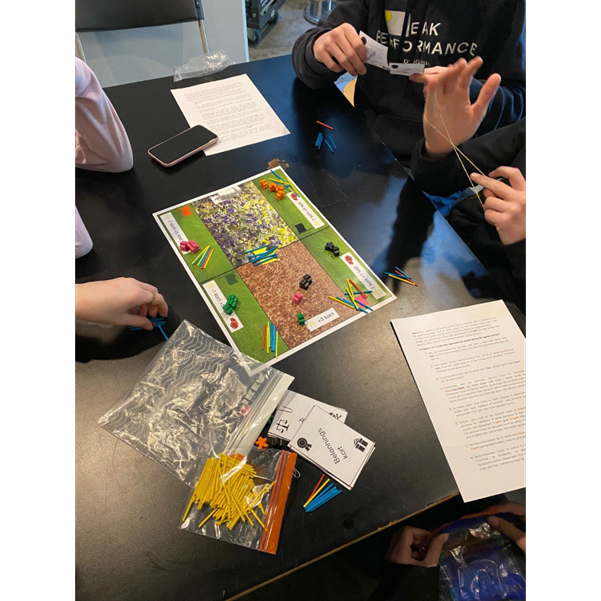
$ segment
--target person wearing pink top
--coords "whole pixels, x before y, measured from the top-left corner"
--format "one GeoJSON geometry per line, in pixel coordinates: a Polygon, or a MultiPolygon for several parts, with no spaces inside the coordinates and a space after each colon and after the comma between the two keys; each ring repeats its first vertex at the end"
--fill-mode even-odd
{"type": "MultiPolygon", "coordinates": [[[[130,170],[133,166],[133,156],[131,146],[126,131],[109,99],[106,95],[93,71],[81,60],[75,57],[75,166],[84,169],[116,173],[130,170]]],[[[91,251],[93,243],[76,207],[75,214],[76,227],[75,252],[76,259],[85,255],[91,251]]]]}
{"type": "MultiPolygon", "coordinates": [[[[126,130],[92,70],[81,59],[75,58],[75,164],[77,168],[115,173],[127,171],[133,167],[133,154],[126,130]]],[[[75,290],[75,307],[76,319],[108,324],[135,326],[150,330],[154,329],[148,317],[167,316],[168,306],[156,287],[131,278],[117,278],[112,280],[77,284],[75,290]]],[[[75,212],[75,258],[79,258],[92,251],[93,243],[76,207],[75,212]]]]}

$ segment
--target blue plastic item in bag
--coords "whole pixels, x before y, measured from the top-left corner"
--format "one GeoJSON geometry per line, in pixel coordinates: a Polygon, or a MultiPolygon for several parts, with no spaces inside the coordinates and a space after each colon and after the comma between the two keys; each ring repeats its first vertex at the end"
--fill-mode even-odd
{"type": "MultiPolygon", "coordinates": [[[[489,526],[486,520],[489,515],[481,515],[462,519],[440,529],[437,533],[447,532],[450,536],[444,546],[440,559],[440,590],[439,601],[522,601],[526,599],[525,564],[525,554],[510,540],[489,526]]],[[[504,519],[517,524],[515,514],[499,514],[504,519]]]]}

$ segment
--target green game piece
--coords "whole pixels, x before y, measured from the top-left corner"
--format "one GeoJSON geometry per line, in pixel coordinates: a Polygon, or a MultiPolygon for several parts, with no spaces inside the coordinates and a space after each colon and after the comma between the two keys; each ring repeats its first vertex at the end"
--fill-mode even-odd
{"type": "Polygon", "coordinates": [[[305,325],[305,319],[304,314],[298,314],[297,317],[299,325],[305,325]]]}
{"type": "Polygon", "coordinates": [[[236,295],[232,294],[230,296],[229,294],[227,301],[225,305],[223,305],[223,310],[230,316],[236,307],[238,302],[238,298],[236,295]]]}

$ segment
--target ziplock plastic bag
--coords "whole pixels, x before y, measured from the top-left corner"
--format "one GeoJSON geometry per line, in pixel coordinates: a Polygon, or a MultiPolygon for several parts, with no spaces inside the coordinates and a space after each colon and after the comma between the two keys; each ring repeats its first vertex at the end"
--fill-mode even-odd
{"type": "Polygon", "coordinates": [[[243,355],[230,347],[217,341],[189,322],[184,320],[153,360],[139,380],[112,409],[99,419],[99,423],[108,431],[160,465],[188,485],[193,485],[207,457],[216,456],[220,453],[248,455],[257,437],[292,381],[292,377],[243,355]]]}
{"type": "Polygon", "coordinates": [[[221,50],[216,51],[192,58],[182,65],[181,67],[175,68],[174,78],[174,82],[189,78],[198,77],[218,72],[235,63],[230,57],[221,50]]]}
{"type": "Polygon", "coordinates": [[[203,466],[202,471],[183,516],[181,529],[272,554],[276,553],[284,513],[297,455],[287,451],[270,449],[262,450],[253,447],[246,459],[240,455],[209,457],[203,466]]]}
{"type": "MultiPolygon", "coordinates": [[[[432,536],[445,532],[451,534],[445,544],[439,561],[440,569],[440,588],[439,601],[497,601],[506,600],[521,601],[526,599],[525,564],[525,556],[514,543],[488,525],[486,518],[493,513],[485,513],[474,516],[467,516],[436,531],[432,536]]],[[[502,514],[494,514],[516,524],[516,516],[510,513],[502,514]]]]}

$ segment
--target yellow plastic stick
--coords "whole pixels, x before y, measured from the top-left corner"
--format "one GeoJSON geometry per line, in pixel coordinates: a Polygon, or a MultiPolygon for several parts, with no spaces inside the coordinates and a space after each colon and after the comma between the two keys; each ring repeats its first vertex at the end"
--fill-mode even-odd
{"type": "Polygon", "coordinates": [[[316,497],[327,484],[330,480],[329,477],[322,485],[308,500],[303,506],[303,508],[306,508],[308,504],[312,501],[314,497],[316,497]]]}
{"type": "Polygon", "coordinates": [[[215,510],[214,510],[210,512],[205,518],[198,526],[198,528],[201,528],[215,512],[215,510]]]}

